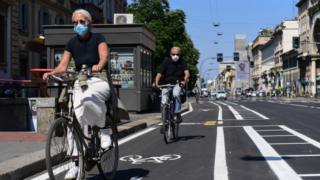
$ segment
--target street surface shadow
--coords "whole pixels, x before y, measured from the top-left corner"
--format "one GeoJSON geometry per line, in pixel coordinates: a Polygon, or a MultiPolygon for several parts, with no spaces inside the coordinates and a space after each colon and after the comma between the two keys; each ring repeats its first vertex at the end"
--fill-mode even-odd
{"type": "Polygon", "coordinates": [[[277,157],[269,156],[265,157],[261,156],[257,156],[245,155],[247,156],[243,156],[241,159],[245,161],[266,161],[266,160],[270,161],[274,161],[286,159],[292,159],[289,157],[277,157]]]}
{"type": "MultiPolygon", "coordinates": [[[[118,170],[114,179],[115,180],[133,180],[138,179],[142,177],[147,177],[148,173],[149,175],[149,170],[138,168],[134,168],[132,169],[118,170]]],[[[96,175],[88,179],[93,180],[99,180],[104,178],[100,175],[96,175]]]]}
{"type": "Polygon", "coordinates": [[[201,139],[205,137],[204,135],[194,135],[192,136],[180,136],[175,140],[178,141],[186,141],[196,139],[201,139]]]}

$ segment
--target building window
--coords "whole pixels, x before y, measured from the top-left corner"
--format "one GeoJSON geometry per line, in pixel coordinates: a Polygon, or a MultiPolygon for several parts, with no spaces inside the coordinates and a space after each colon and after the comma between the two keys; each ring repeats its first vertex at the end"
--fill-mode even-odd
{"type": "Polygon", "coordinates": [[[57,0],[57,3],[61,4],[59,5],[64,5],[64,0],[57,0]]]}
{"type": "Polygon", "coordinates": [[[22,31],[27,32],[28,30],[28,5],[26,1],[20,1],[19,8],[19,29],[22,31]]]}
{"type": "Polygon", "coordinates": [[[39,34],[43,34],[43,25],[49,25],[51,23],[50,20],[50,15],[46,10],[42,9],[40,9],[39,14],[39,34]]]}
{"type": "Polygon", "coordinates": [[[113,22],[113,18],[112,20],[113,16],[113,4],[112,0],[108,0],[108,4],[107,9],[108,7],[107,12],[108,12],[107,17],[108,22],[113,22]]]}
{"type": "Polygon", "coordinates": [[[6,52],[6,26],[7,28],[6,23],[6,17],[0,14],[0,64],[3,64],[7,61],[5,60],[6,56],[5,54],[6,52]]]}
{"type": "Polygon", "coordinates": [[[55,18],[55,24],[58,24],[56,25],[60,24],[64,24],[64,20],[61,16],[57,15],[55,18]]]}

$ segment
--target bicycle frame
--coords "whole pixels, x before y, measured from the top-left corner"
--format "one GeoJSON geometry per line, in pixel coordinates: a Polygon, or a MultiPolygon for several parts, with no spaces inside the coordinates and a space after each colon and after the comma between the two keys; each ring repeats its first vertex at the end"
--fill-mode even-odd
{"type": "Polygon", "coordinates": [[[66,113],[62,110],[64,109],[60,109],[60,111],[58,114],[59,116],[64,118],[68,120],[71,125],[71,132],[75,131],[79,137],[81,145],[82,145],[84,151],[82,152],[90,152],[88,158],[94,158],[98,156],[96,147],[95,146],[91,147],[94,148],[93,151],[89,151],[90,148],[88,142],[87,144],[86,140],[91,141],[93,141],[95,145],[98,138],[97,139],[98,136],[96,127],[92,127],[92,130],[93,134],[91,138],[84,135],[83,130],[80,125],[74,114],[73,104],[73,100],[74,82],[76,81],[69,81],[71,82],[67,82],[66,89],[67,87],[68,101],[68,109],[66,113]]]}

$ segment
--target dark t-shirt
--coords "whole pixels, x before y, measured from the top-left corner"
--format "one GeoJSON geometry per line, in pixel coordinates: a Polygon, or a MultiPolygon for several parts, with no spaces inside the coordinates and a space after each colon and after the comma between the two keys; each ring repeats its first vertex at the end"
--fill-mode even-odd
{"type": "Polygon", "coordinates": [[[186,69],[185,63],[183,59],[181,58],[176,62],[175,62],[169,58],[165,58],[162,64],[161,64],[159,72],[162,76],[160,80],[159,84],[174,84],[178,81],[183,81],[184,79],[184,72],[186,69]]]}
{"type": "Polygon", "coordinates": [[[69,51],[74,59],[77,71],[81,70],[81,66],[84,64],[91,68],[93,65],[98,64],[99,60],[99,58],[98,45],[103,42],[106,42],[105,38],[101,34],[91,33],[90,34],[89,38],[85,40],[81,40],[79,36],[78,35],[69,40],[69,41],[66,46],[65,50],[69,51]]]}

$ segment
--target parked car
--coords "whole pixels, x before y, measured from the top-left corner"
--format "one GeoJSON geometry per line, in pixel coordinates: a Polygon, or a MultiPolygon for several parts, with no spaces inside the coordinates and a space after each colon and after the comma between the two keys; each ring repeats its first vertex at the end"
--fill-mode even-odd
{"type": "Polygon", "coordinates": [[[261,90],[258,92],[258,96],[261,97],[266,97],[266,95],[265,91],[261,90]]]}
{"type": "Polygon", "coordinates": [[[210,99],[216,98],[217,92],[215,91],[211,91],[210,94],[210,99]]]}
{"type": "Polygon", "coordinates": [[[241,96],[242,95],[242,91],[241,88],[237,88],[235,92],[236,97],[237,96],[241,96]]]}
{"type": "Polygon", "coordinates": [[[252,97],[256,97],[257,96],[257,92],[255,91],[254,90],[251,94],[252,97]]]}
{"type": "Polygon", "coordinates": [[[219,100],[217,99],[222,99],[226,100],[227,98],[227,93],[225,91],[219,90],[216,95],[216,99],[219,100]]]}

